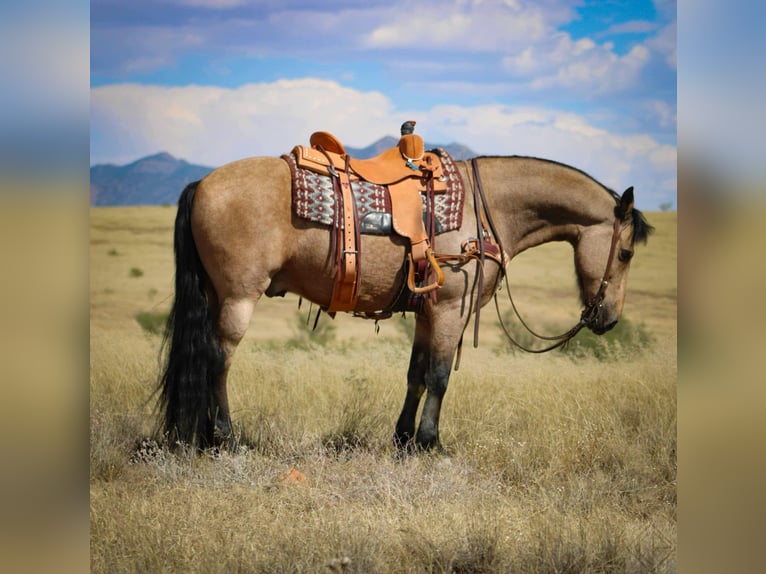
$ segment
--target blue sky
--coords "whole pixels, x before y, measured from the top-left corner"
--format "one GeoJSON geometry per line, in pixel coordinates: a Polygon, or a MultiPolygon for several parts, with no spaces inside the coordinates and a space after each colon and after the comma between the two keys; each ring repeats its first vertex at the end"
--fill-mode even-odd
{"type": "Polygon", "coordinates": [[[401,121],[415,118],[418,132],[431,143],[461,142],[482,154],[534,155],[572,164],[619,191],[634,184],[639,204],[649,210],[676,199],[676,1],[466,0],[431,2],[315,0],[92,0],[91,5],[91,163],[125,163],[161,150],[189,161],[214,166],[252,155],[280,155],[318,130],[331,131],[350,146],[363,147],[386,135],[396,135],[401,121]]]}

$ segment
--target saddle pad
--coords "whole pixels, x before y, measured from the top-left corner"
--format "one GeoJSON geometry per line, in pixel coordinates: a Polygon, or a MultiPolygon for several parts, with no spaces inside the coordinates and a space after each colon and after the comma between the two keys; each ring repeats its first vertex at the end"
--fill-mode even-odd
{"type": "MultiPolygon", "coordinates": [[[[296,216],[321,224],[332,225],[335,202],[333,183],[330,177],[298,167],[295,156],[291,153],[281,156],[289,165],[292,176],[292,207],[296,216]]],[[[464,185],[456,166],[446,151],[439,149],[434,151],[440,155],[447,188],[446,192],[434,194],[436,230],[437,234],[459,229],[462,224],[464,197],[464,185]]],[[[390,223],[391,203],[387,187],[363,181],[354,181],[352,187],[357,210],[360,220],[367,221],[386,221],[390,223]]],[[[368,234],[382,234],[391,232],[378,230],[375,225],[361,225],[361,232],[368,234]]],[[[426,199],[425,194],[420,194],[424,207],[426,199]]]]}

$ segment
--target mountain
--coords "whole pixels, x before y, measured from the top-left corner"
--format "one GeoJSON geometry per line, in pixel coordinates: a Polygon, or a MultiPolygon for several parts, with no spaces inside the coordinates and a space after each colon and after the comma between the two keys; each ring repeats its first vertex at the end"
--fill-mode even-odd
{"type": "MultiPolygon", "coordinates": [[[[157,205],[167,204],[175,205],[184,187],[189,183],[201,179],[215,168],[192,164],[174,157],[168,153],[164,152],[145,157],[126,165],[101,164],[90,167],[90,203],[94,206],[157,205]]],[[[346,147],[347,153],[355,158],[366,159],[382,153],[386,149],[397,145],[399,138],[386,136],[364,148],[346,147]]],[[[444,145],[425,142],[425,149],[429,150],[438,147],[445,149],[455,160],[464,160],[476,155],[469,147],[455,143],[444,145]]]]}
{"type": "Polygon", "coordinates": [[[175,204],[184,187],[189,183],[200,179],[209,173],[214,168],[191,164],[175,158],[170,154],[164,152],[142,158],[128,165],[120,166],[109,164],[94,165],[90,169],[90,203],[95,206],[138,205],[150,205],[175,204]]]}
{"type": "MultiPolygon", "coordinates": [[[[372,144],[364,148],[354,148],[346,145],[346,151],[350,156],[361,159],[365,159],[373,157],[381,153],[390,147],[394,147],[398,144],[399,138],[392,136],[385,136],[372,144]]],[[[479,155],[466,146],[458,143],[444,144],[439,144],[424,142],[424,149],[429,150],[439,147],[447,151],[453,159],[458,161],[468,159],[479,155]]]]}

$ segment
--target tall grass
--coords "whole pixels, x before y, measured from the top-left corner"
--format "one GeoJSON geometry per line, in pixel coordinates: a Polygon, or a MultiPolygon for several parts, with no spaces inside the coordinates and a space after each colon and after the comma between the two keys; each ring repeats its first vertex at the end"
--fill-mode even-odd
{"type": "Polygon", "coordinates": [[[676,568],[676,364],[673,325],[656,320],[638,324],[626,316],[629,336],[619,334],[603,353],[591,350],[535,356],[512,352],[484,325],[479,349],[465,345],[460,369],[451,378],[442,416],[442,439],[452,456],[396,456],[391,437],[406,388],[412,318],[389,320],[377,335],[368,322],[321,317],[316,333],[304,310],[296,316],[296,300],[267,300],[260,303],[250,332],[236,353],[229,386],[235,428],[244,446],[239,453],[174,454],[147,440],[155,424],[151,396],[157,378],[160,335],[136,321],[139,313],[162,316],[169,306],[172,271],[165,234],[171,232],[172,210],[94,210],[91,298],[91,569],[95,572],[608,572],[673,572],[676,568]],[[137,265],[146,274],[128,283],[105,271],[137,265]],[[103,244],[123,254],[111,258],[103,244]]]}

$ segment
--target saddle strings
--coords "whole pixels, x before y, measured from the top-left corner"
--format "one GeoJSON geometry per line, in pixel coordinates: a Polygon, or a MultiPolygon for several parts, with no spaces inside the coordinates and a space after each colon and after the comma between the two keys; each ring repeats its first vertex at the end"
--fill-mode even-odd
{"type": "Polygon", "coordinates": [[[506,275],[506,255],[500,238],[497,232],[489,210],[480,175],[477,158],[472,158],[471,163],[474,183],[472,187],[477,230],[477,241],[479,249],[478,270],[478,295],[476,299],[474,326],[474,348],[478,348],[478,340],[480,321],[481,297],[484,286],[483,280],[485,256],[485,239],[494,239],[500,251],[500,274],[496,283],[496,287],[506,275]]]}
{"type": "Polygon", "coordinates": [[[330,237],[330,252],[332,256],[331,273],[341,268],[341,248],[339,248],[342,238],[341,224],[343,217],[343,200],[342,191],[340,187],[340,181],[339,177],[335,171],[332,160],[326,150],[321,144],[317,144],[316,149],[324,155],[328,162],[328,168],[333,186],[334,195],[334,199],[332,219],[332,231],[330,237]]]}

